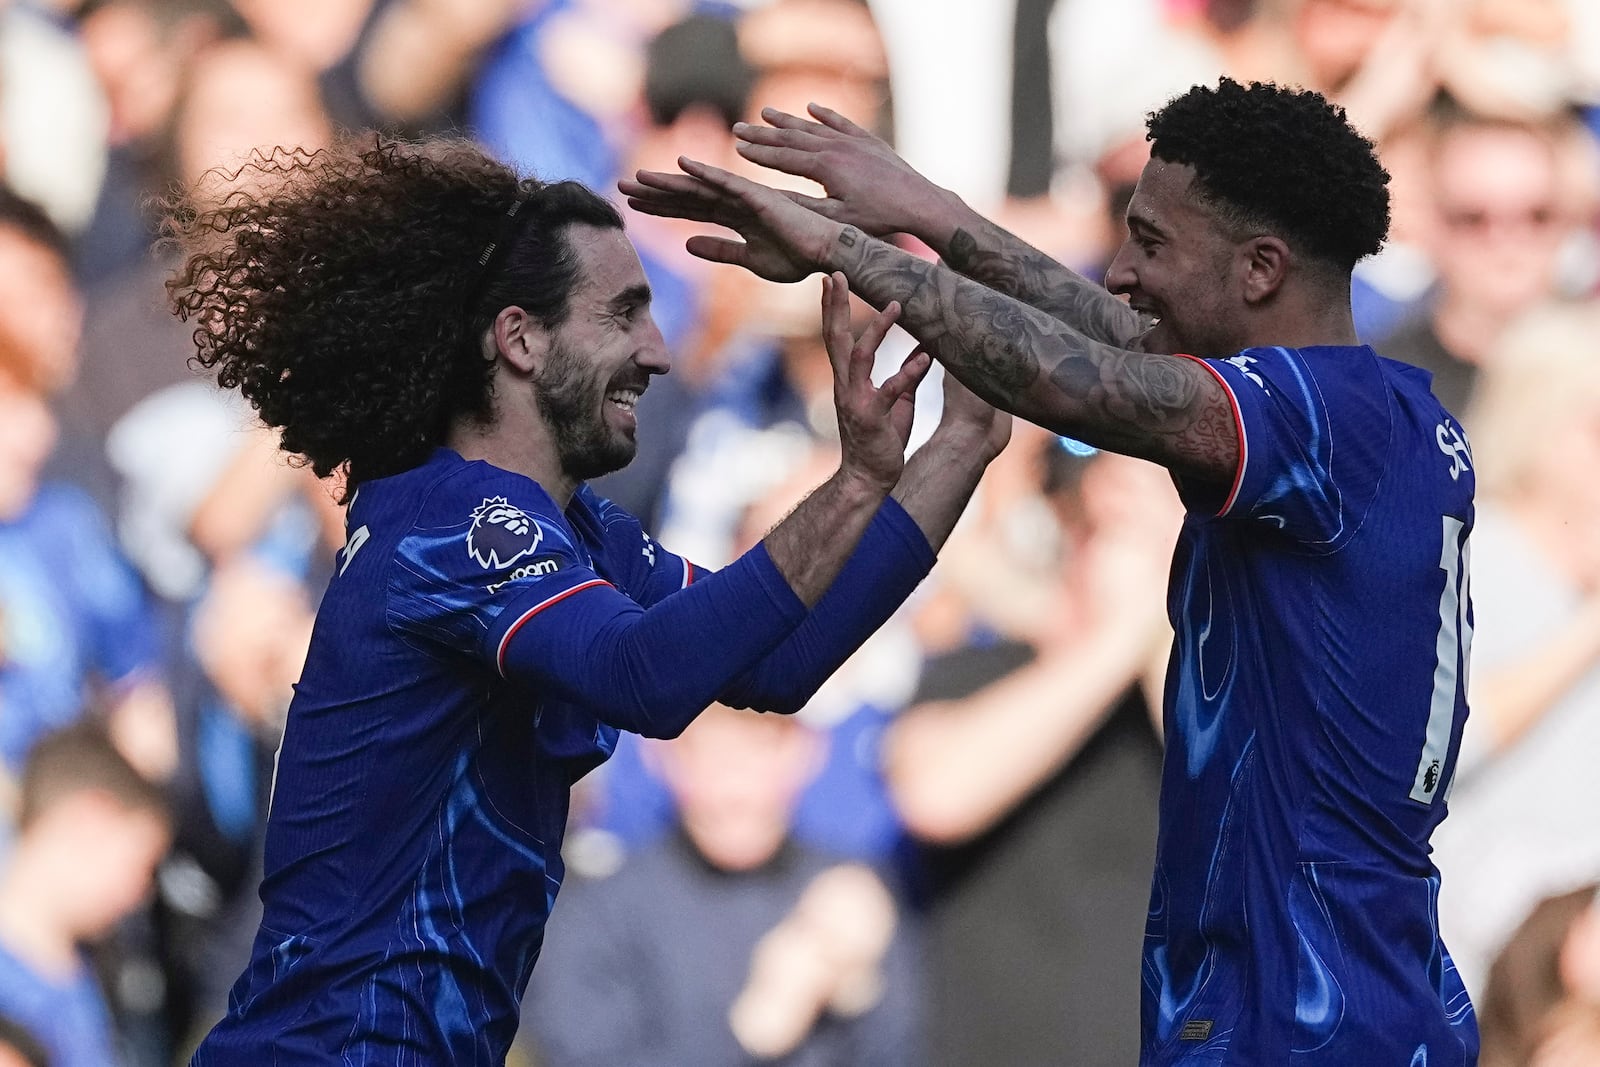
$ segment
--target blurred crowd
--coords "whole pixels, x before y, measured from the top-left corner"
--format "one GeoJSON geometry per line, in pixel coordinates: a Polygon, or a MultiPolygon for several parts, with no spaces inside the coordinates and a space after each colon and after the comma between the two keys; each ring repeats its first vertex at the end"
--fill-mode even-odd
{"type": "MultiPolygon", "coordinates": [[[[191,369],[188,328],[166,310],[161,198],[266,146],[316,147],[360,131],[472,137],[542,179],[577,178],[604,192],[636,168],[670,169],[679,154],[741,170],[728,127],[820,101],[887,136],[914,166],[1064,262],[1096,278],[1120,239],[1120,214],[1146,156],[1142,118],[1176,91],[1222,74],[1310,85],[1343,104],[1391,170],[1394,220],[1388,247],[1356,271],[1359,332],[1384,355],[1423,366],[1470,434],[1478,479],[1471,715],[1449,817],[1435,837],[1442,932],[1481,1011],[1486,1064],[1600,1064],[1600,776],[1600,273],[1600,4],[1571,0],[0,0],[0,1065],[179,1063],[214,1019],[248,956],[274,749],[344,522],[328,488],[282,457],[248,410],[191,369]]],[[[927,584],[793,720],[713,707],[676,742],[625,742],[575,794],[568,877],[528,995],[518,1057],[525,1064],[1125,1064],[1137,1059],[1139,956],[1155,836],[1167,564],[1182,512],[1161,470],[1020,425],[927,584]]],[[[709,567],[732,560],[826,474],[836,454],[817,285],[775,286],[686,256],[682,222],[629,216],[675,365],[641,400],[639,459],[596,484],[675,550],[709,567]]],[[[938,381],[923,386],[918,422],[937,420],[938,381]]],[[[880,355],[888,366],[912,346],[896,333],[880,355]]]]}

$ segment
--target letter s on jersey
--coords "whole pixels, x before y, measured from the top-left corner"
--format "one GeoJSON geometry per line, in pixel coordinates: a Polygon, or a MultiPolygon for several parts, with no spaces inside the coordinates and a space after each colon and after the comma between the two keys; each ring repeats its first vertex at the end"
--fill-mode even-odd
{"type": "Polygon", "coordinates": [[[534,518],[502,497],[491,497],[484,500],[472,513],[472,525],[468,532],[466,546],[471,557],[485,570],[501,570],[537,550],[543,539],[543,530],[534,518]]]}

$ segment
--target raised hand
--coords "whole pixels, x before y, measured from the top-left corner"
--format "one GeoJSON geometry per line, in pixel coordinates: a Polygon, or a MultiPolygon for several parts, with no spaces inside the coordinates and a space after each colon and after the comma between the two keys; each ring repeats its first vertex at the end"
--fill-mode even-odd
{"type": "Polygon", "coordinates": [[[743,240],[697,235],[686,242],[687,251],[703,259],[740,266],[765,279],[778,282],[795,282],[821,268],[826,253],[844,227],[796,203],[783,193],[715,167],[681,156],[678,162],[684,173],[638,171],[635,180],[622,180],[617,185],[632,207],[642,213],[709,223],[733,230],[743,240]]]}
{"type": "Polygon", "coordinates": [[[873,386],[871,375],[876,349],[899,316],[900,306],[893,302],[872,317],[858,337],[851,333],[849,292],[844,275],[836,273],[824,279],[823,310],[823,335],[834,377],[834,393],[841,445],[841,469],[886,490],[894,486],[903,471],[914,411],[914,392],[931,365],[931,358],[920,350],[912,353],[899,370],[880,386],[873,386]]]}
{"type": "Polygon", "coordinates": [[[819,199],[796,192],[784,193],[789,199],[826,217],[859,228],[877,237],[898,232],[919,233],[922,223],[941,213],[942,203],[954,195],[932,183],[903,160],[888,144],[839,113],[813,103],[807,107],[815,122],[771,108],[764,109],[761,116],[771,125],[735,124],[738,153],[759,165],[813,180],[824,187],[827,196],[819,199]]]}

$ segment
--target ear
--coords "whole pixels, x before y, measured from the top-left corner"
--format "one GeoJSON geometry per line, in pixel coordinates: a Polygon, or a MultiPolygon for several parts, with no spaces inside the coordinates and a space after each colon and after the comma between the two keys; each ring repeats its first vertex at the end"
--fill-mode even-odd
{"type": "Polygon", "coordinates": [[[1256,305],[1269,300],[1285,282],[1291,262],[1291,251],[1281,238],[1269,235],[1250,238],[1242,247],[1243,263],[1242,294],[1247,304],[1256,305]]]}
{"type": "Polygon", "coordinates": [[[551,344],[549,332],[539,321],[519,307],[512,305],[504,308],[498,313],[489,330],[485,355],[505,362],[517,373],[527,376],[532,375],[540,367],[551,344]]]}

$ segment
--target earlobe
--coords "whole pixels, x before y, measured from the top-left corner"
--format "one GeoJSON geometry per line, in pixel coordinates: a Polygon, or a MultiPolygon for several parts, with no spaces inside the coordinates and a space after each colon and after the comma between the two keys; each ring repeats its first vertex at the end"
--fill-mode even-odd
{"type": "Polygon", "coordinates": [[[548,331],[535,319],[518,306],[508,306],[500,311],[490,329],[490,339],[494,356],[521,374],[530,375],[535,372],[542,361],[549,344],[548,331]]]}
{"type": "Polygon", "coordinates": [[[1284,283],[1291,263],[1291,253],[1286,243],[1277,237],[1263,236],[1251,240],[1247,246],[1244,279],[1244,300],[1250,304],[1258,304],[1271,298],[1284,283]]]}

